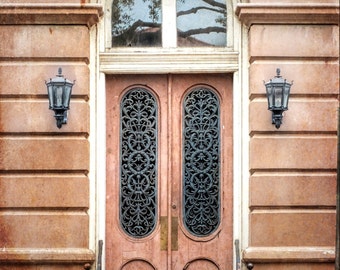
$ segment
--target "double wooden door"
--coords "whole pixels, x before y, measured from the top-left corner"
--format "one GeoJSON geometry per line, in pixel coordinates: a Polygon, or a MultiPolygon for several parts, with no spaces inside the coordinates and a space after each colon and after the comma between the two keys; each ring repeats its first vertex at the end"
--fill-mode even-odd
{"type": "Polygon", "coordinates": [[[106,191],[106,270],[147,270],[151,269],[168,270],[177,270],[181,269],[196,270],[232,269],[233,252],[232,235],[232,76],[216,74],[192,75],[109,75],[106,80],[107,112],[107,168],[106,191]]]}

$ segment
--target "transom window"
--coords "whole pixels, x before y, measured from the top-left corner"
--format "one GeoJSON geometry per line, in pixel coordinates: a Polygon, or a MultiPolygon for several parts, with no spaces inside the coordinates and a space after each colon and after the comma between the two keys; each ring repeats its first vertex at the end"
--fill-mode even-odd
{"type": "Polygon", "coordinates": [[[113,0],[111,5],[110,38],[111,47],[227,47],[227,16],[228,8],[225,0],[141,0],[113,0]]]}

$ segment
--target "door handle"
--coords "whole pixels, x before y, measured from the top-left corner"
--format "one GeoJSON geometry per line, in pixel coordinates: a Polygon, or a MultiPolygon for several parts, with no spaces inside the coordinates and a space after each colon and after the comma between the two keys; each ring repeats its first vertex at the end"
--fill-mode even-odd
{"type": "Polygon", "coordinates": [[[171,220],[171,250],[174,251],[178,251],[178,217],[172,217],[171,220]]]}
{"type": "Polygon", "coordinates": [[[161,250],[167,250],[168,246],[168,237],[169,229],[170,229],[171,237],[171,250],[173,251],[177,251],[178,249],[178,217],[171,217],[171,223],[169,228],[168,220],[168,216],[161,216],[160,220],[161,230],[160,236],[161,250]]]}

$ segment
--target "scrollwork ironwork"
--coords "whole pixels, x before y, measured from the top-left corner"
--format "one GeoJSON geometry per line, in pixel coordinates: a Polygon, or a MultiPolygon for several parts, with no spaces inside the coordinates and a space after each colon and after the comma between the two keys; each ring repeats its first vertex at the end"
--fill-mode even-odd
{"type": "Polygon", "coordinates": [[[155,228],[157,217],[157,143],[158,129],[157,102],[155,98],[147,89],[136,87],[127,92],[122,99],[121,104],[121,112],[120,159],[120,220],[121,226],[128,235],[133,237],[140,238],[149,235],[155,228]]]}
{"type": "Polygon", "coordinates": [[[203,87],[199,87],[194,89],[185,97],[183,105],[183,183],[183,222],[188,231],[193,235],[201,237],[208,236],[218,228],[220,221],[220,125],[219,100],[216,94],[210,89],[203,87]]]}

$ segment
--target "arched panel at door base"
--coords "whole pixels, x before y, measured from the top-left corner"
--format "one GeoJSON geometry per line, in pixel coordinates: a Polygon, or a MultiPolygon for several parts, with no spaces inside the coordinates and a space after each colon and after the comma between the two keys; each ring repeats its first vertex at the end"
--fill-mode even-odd
{"type": "Polygon", "coordinates": [[[184,266],[183,270],[219,270],[220,268],[215,262],[207,258],[198,258],[189,262],[184,266]]]}
{"type": "Polygon", "coordinates": [[[134,259],[136,260],[131,260],[124,264],[121,268],[121,270],[156,270],[156,269],[152,264],[145,260],[141,259],[134,259]]]}

